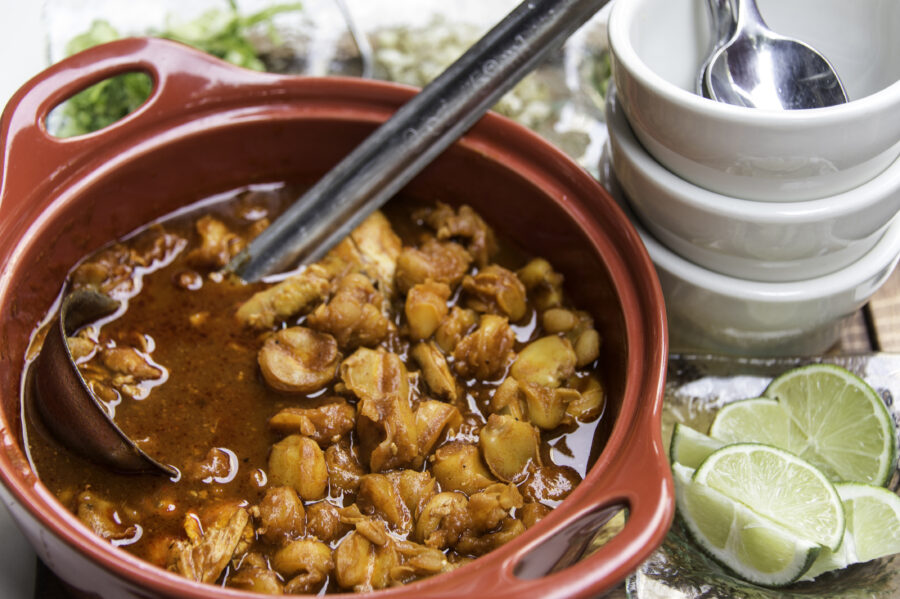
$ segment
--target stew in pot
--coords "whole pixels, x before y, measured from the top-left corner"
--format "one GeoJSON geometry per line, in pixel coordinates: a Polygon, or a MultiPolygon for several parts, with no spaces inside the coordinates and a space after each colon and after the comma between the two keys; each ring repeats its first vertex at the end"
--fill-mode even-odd
{"type": "MultiPolygon", "coordinates": [[[[542,257],[531,257],[501,240],[471,207],[397,199],[371,216],[321,261],[268,283],[246,284],[222,275],[219,270],[299,193],[292,185],[252,187],[204,201],[107,246],[80,262],[70,273],[68,287],[98,289],[123,303],[121,311],[77,332],[68,342],[86,380],[120,427],[150,455],[178,469],[176,478],[116,474],[81,459],[58,445],[27,409],[23,430],[30,459],[45,484],[91,531],[141,558],[195,580],[267,593],[313,593],[384,588],[451,570],[507,542],[541,519],[579,483],[598,448],[597,424],[603,421],[604,388],[598,365],[601,340],[589,315],[568,303],[561,275],[542,257]]],[[[32,353],[38,352],[42,335],[37,332],[32,353]]]]}

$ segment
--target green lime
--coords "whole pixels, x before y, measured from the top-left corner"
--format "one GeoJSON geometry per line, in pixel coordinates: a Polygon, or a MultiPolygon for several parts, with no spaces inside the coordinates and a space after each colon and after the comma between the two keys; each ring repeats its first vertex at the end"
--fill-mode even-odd
{"type": "MultiPolygon", "coordinates": [[[[828,364],[814,364],[793,369],[776,378],[765,391],[765,396],[777,400],[806,440],[806,447],[798,448],[799,438],[791,432],[784,432],[784,423],[770,422],[766,435],[773,437],[782,436],[785,444],[773,443],[798,454],[814,464],[833,480],[861,482],[885,486],[892,472],[896,459],[896,440],[893,422],[884,403],[876,391],[864,381],[844,368],[828,364]]],[[[733,423],[728,428],[735,431],[741,423],[733,423]]],[[[752,436],[764,433],[753,433],[753,428],[745,431],[752,436]]],[[[757,422],[745,424],[751,426],[757,422]]]]}
{"type": "Polygon", "coordinates": [[[851,564],[868,561],[900,552],[900,497],[890,490],[883,487],[858,483],[836,483],[835,487],[843,503],[846,517],[846,529],[842,546],[835,552],[823,550],[803,579],[811,579],[826,571],[845,568],[851,564]]]}
{"type": "Polygon", "coordinates": [[[766,444],[781,448],[796,454],[816,465],[815,455],[807,455],[810,447],[806,436],[793,421],[781,402],[768,398],[753,398],[730,403],[719,410],[710,427],[709,436],[726,444],[742,442],[753,442],[766,444]]]}
{"type": "Polygon", "coordinates": [[[693,470],[676,462],[673,467],[678,512],[690,536],[708,555],[741,578],[757,584],[773,587],[784,586],[798,579],[812,564],[821,550],[820,546],[792,532],[717,491],[692,479],[693,470]]]}
{"type": "Polygon", "coordinates": [[[771,446],[754,443],[739,443],[726,446],[712,453],[695,472],[694,479],[745,505],[758,514],[770,519],[800,537],[833,550],[840,546],[844,533],[845,523],[843,506],[834,486],[820,470],[790,452],[771,446]]]}
{"type": "Polygon", "coordinates": [[[670,461],[695,469],[713,452],[726,444],[680,423],[676,423],[674,427],[669,450],[670,461]]]}

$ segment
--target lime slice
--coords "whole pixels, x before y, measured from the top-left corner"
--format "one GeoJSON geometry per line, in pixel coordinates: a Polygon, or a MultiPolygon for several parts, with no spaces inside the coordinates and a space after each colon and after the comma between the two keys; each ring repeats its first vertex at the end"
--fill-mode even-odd
{"type": "Polygon", "coordinates": [[[855,563],[868,561],[900,552],[900,498],[892,491],[882,487],[857,483],[836,483],[835,487],[844,505],[846,517],[846,529],[843,543],[837,552],[823,550],[803,579],[811,579],[826,571],[844,568],[855,563]]]}
{"type": "Polygon", "coordinates": [[[753,443],[739,443],[726,446],[712,453],[695,472],[694,479],[747,506],[759,515],[767,517],[800,537],[833,550],[839,547],[843,537],[845,525],[843,506],[834,486],[820,470],[790,452],[771,446],[753,443]]]}
{"type": "Polygon", "coordinates": [[[676,462],[673,467],[678,512],[690,536],[709,556],[738,576],[753,583],[773,587],[786,585],[798,579],[811,565],[821,550],[818,545],[798,536],[772,521],[759,515],[744,505],[692,479],[693,470],[676,462]]]}
{"type": "Polygon", "coordinates": [[[809,446],[797,452],[825,472],[832,480],[855,481],[885,486],[891,474],[896,458],[896,441],[894,425],[886,407],[878,394],[863,380],[843,368],[828,364],[814,364],[793,369],[776,378],[765,391],[765,396],[778,401],[807,440],[809,446]]]}
{"type": "Polygon", "coordinates": [[[701,433],[681,423],[676,423],[674,427],[669,450],[670,461],[695,469],[714,451],[722,447],[724,443],[701,433]]]}
{"type": "Polygon", "coordinates": [[[780,402],[769,398],[754,398],[738,401],[727,405],[717,412],[709,431],[709,436],[726,444],[742,442],[753,442],[766,444],[781,448],[796,454],[816,465],[815,456],[806,455],[810,446],[805,434],[798,428],[780,402]]]}

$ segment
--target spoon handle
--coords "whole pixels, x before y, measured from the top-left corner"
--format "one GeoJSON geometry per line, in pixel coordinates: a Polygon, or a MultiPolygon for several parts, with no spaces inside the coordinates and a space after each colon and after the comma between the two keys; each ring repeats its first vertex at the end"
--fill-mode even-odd
{"type": "Polygon", "coordinates": [[[751,24],[767,28],[767,26],[759,10],[756,0],[737,0],[737,17],[743,28],[751,24]]]}
{"type": "MultiPolygon", "coordinates": [[[[465,132],[507,91],[532,70],[543,57],[558,46],[610,0],[525,0],[460,58],[398,111],[331,170],[233,259],[226,268],[246,281],[254,281],[302,262],[310,262],[320,258],[374,211],[382,205],[448,146],[465,132]]],[[[314,143],[314,140],[298,140],[298,143],[314,143]]]]}
{"type": "Polygon", "coordinates": [[[712,24],[713,37],[711,51],[716,49],[730,39],[736,29],[738,9],[737,9],[736,0],[708,0],[708,6],[712,24]]]}

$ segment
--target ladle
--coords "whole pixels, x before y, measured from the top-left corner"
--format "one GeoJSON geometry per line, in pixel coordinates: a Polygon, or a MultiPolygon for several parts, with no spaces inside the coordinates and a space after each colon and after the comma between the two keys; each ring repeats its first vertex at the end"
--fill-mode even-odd
{"type": "Polygon", "coordinates": [[[35,404],[44,424],[60,442],[84,455],[114,470],[128,472],[160,472],[174,477],[178,472],[172,467],[158,462],[144,452],[124,434],[111,418],[102,402],[93,394],[76,365],[66,340],[81,328],[117,311],[120,306],[119,302],[101,293],[85,289],[72,291],[63,298],[56,321],[48,332],[34,366],[37,373],[33,378],[35,404]]]}
{"type": "MultiPolygon", "coordinates": [[[[255,239],[225,269],[250,282],[298,264],[311,262],[321,257],[368,216],[386,202],[430,162],[477,121],[500,97],[537,66],[543,57],[561,44],[609,0],[525,0],[463,55],[359,145],[255,239]]],[[[122,472],[155,472],[171,476],[175,469],[157,462],[143,452],[115,424],[97,398],[90,392],[67,348],[66,337],[84,325],[114,309],[109,299],[96,292],[85,291],[67,295],[60,310],[58,326],[52,327],[37,362],[36,400],[47,426],[74,451],[122,472]]]]}
{"type": "MultiPolygon", "coordinates": [[[[731,11],[736,19],[735,31],[726,43],[713,52],[705,71],[701,92],[715,101],[753,108],[780,110],[819,108],[845,103],[848,99],[840,79],[829,61],[806,43],[774,33],[766,25],[754,0],[730,0],[722,3],[710,0],[710,8],[715,11],[724,8],[731,11]]],[[[718,27],[717,20],[713,19],[715,34],[718,27]]]]}

